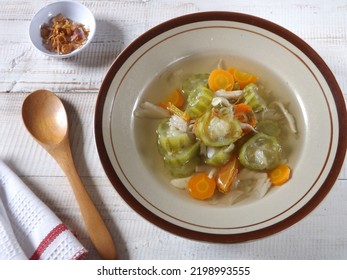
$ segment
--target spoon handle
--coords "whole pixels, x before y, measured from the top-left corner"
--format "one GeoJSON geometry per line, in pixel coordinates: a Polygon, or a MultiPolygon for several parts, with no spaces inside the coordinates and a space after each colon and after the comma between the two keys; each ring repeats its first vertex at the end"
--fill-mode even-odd
{"type": "Polygon", "coordinates": [[[79,206],[85,225],[93,244],[101,257],[107,260],[116,259],[116,248],[110,233],[107,228],[99,212],[87,192],[77,172],[69,146],[67,145],[64,149],[56,150],[55,158],[67,177],[72,187],[74,194],[79,206]]]}

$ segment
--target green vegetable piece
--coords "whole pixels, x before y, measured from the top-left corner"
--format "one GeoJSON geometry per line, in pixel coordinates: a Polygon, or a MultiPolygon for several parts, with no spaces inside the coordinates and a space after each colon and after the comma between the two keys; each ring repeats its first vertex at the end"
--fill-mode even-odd
{"type": "Polygon", "coordinates": [[[203,115],[209,108],[211,104],[214,94],[211,90],[206,87],[204,87],[200,86],[193,91],[191,93],[188,97],[187,101],[188,103],[185,112],[191,119],[195,119],[203,115]]]}
{"type": "Polygon", "coordinates": [[[178,166],[165,163],[165,167],[169,170],[172,176],[176,178],[187,177],[193,174],[195,171],[196,166],[200,164],[200,160],[199,157],[194,157],[184,164],[178,166]]]}
{"type": "Polygon", "coordinates": [[[255,170],[268,170],[272,169],[277,166],[280,162],[281,151],[281,147],[276,138],[262,133],[258,133],[248,140],[241,148],[239,154],[239,160],[242,165],[247,168],[255,170]]]}
{"type": "Polygon", "coordinates": [[[194,144],[196,141],[194,135],[189,133],[184,133],[186,132],[179,133],[179,132],[175,135],[174,136],[168,135],[169,127],[169,121],[170,120],[166,119],[159,123],[157,130],[156,129],[158,139],[159,151],[161,155],[165,155],[167,153],[175,153],[194,144]]]}
{"type": "Polygon", "coordinates": [[[225,151],[225,147],[221,147],[223,148],[219,148],[219,150],[215,152],[215,154],[210,158],[206,158],[205,161],[206,164],[209,165],[217,167],[224,165],[228,162],[231,157],[231,152],[227,152],[225,151]]]}
{"type": "Polygon", "coordinates": [[[199,87],[207,87],[208,83],[208,81],[209,73],[202,73],[198,74],[195,74],[191,76],[186,80],[183,82],[182,87],[182,92],[185,98],[186,98],[199,87]]]}
{"type": "Polygon", "coordinates": [[[272,120],[263,120],[257,123],[256,130],[260,132],[261,132],[270,136],[277,137],[280,135],[281,131],[280,125],[276,121],[272,120]]]}
{"type": "Polygon", "coordinates": [[[199,153],[200,149],[200,146],[198,142],[194,143],[196,144],[191,145],[191,146],[181,150],[179,152],[175,153],[172,154],[168,153],[164,155],[164,162],[174,167],[180,167],[186,164],[195,157],[197,157],[199,153]]]}
{"type": "Polygon", "coordinates": [[[254,112],[259,112],[265,109],[266,108],[266,104],[265,102],[259,94],[259,90],[256,84],[252,83],[250,84],[248,84],[243,90],[243,96],[245,100],[245,103],[251,106],[254,112]]]}
{"type": "Polygon", "coordinates": [[[233,117],[233,111],[227,108],[223,108],[216,113],[217,108],[213,108],[205,113],[202,117],[197,120],[197,124],[195,128],[195,133],[198,138],[207,146],[218,147],[227,146],[241,138],[242,134],[242,129],[238,120],[233,117]]]}
{"type": "Polygon", "coordinates": [[[200,145],[196,140],[194,135],[189,133],[177,131],[175,129],[171,130],[169,123],[169,119],[165,119],[159,123],[156,131],[158,139],[158,149],[164,160],[164,164],[173,176],[177,177],[181,177],[188,176],[194,172],[195,168],[199,161],[199,157],[200,145]]]}

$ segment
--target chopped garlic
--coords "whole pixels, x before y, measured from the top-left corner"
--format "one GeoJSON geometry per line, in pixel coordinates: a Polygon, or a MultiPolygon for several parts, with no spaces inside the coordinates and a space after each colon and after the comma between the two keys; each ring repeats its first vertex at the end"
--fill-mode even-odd
{"type": "Polygon", "coordinates": [[[226,136],[226,135],[230,133],[230,126],[229,122],[225,121],[225,120],[214,117],[210,122],[208,127],[208,131],[211,137],[215,139],[222,138],[226,136]]]}
{"type": "Polygon", "coordinates": [[[188,126],[187,122],[180,117],[176,115],[172,115],[169,120],[169,125],[171,130],[173,128],[179,130],[181,132],[186,132],[188,128],[188,126]]]}

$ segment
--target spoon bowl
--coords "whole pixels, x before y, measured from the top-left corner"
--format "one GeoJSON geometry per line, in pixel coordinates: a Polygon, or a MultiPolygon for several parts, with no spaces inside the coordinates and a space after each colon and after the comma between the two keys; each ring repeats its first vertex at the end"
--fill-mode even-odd
{"type": "Polygon", "coordinates": [[[60,99],[49,91],[45,90],[37,90],[27,97],[24,102],[22,112],[25,125],[32,135],[42,144],[47,145],[51,145],[60,143],[68,133],[68,122],[65,109],[60,99]]]}
{"type": "Polygon", "coordinates": [[[23,122],[27,129],[36,141],[44,147],[47,151],[58,163],[66,175],[72,187],[75,196],[78,203],[89,235],[94,245],[100,256],[104,259],[116,259],[116,248],[111,236],[102,218],[86,190],[78,174],[73,161],[69,139],[69,128],[67,115],[63,104],[59,98],[53,93],[47,90],[37,90],[28,95],[23,103],[22,112],[23,122]]]}

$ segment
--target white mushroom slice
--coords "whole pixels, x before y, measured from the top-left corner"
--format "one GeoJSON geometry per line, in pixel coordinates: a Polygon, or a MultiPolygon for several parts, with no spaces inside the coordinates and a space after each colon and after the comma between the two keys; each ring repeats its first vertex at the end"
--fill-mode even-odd
{"type": "Polygon", "coordinates": [[[213,105],[211,106],[217,107],[215,106],[222,105],[227,107],[231,106],[230,102],[224,97],[214,97],[212,100],[211,104],[213,105]]]}
{"type": "Polygon", "coordinates": [[[233,151],[235,147],[235,144],[233,143],[232,142],[229,146],[224,149],[224,152],[229,153],[233,151]]]}
{"type": "Polygon", "coordinates": [[[144,102],[137,107],[134,112],[135,117],[143,118],[158,119],[169,117],[170,115],[169,111],[159,106],[153,104],[149,102],[144,102]]]}
{"type": "Polygon", "coordinates": [[[250,130],[256,133],[257,133],[257,131],[254,127],[247,123],[244,123],[240,122],[240,127],[241,125],[242,130],[250,130]]]}
{"type": "Polygon", "coordinates": [[[239,98],[242,94],[243,92],[242,90],[228,91],[221,89],[222,90],[217,90],[215,93],[216,96],[219,97],[223,97],[229,99],[235,99],[239,98]]]}
{"type": "Polygon", "coordinates": [[[190,175],[189,177],[179,178],[172,179],[170,182],[173,186],[179,189],[186,189],[186,188],[191,177],[190,175]]]}
{"type": "Polygon", "coordinates": [[[271,186],[271,183],[266,173],[265,172],[261,172],[253,171],[246,169],[242,169],[240,173],[238,174],[238,178],[240,182],[238,186],[238,190],[243,191],[247,196],[252,197],[258,199],[264,197],[266,193],[267,193],[271,186]]]}
{"type": "Polygon", "coordinates": [[[275,101],[268,106],[271,107],[273,105],[277,105],[280,109],[284,116],[288,122],[290,128],[292,132],[296,134],[297,132],[295,121],[294,117],[290,114],[281,102],[275,101]]]}

